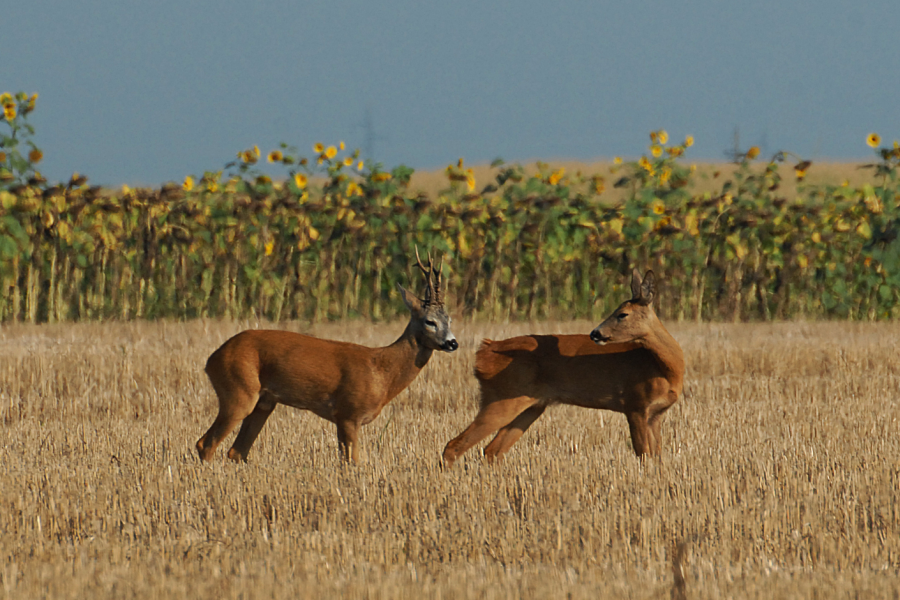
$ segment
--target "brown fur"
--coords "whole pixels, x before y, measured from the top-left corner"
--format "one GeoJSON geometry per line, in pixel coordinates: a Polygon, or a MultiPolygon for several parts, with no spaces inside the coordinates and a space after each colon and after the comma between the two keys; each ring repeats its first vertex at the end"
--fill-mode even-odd
{"type": "Polygon", "coordinates": [[[458,345],[450,330],[450,321],[440,300],[440,274],[430,265],[427,269],[419,263],[429,278],[425,299],[420,299],[400,287],[401,294],[412,315],[402,337],[385,348],[371,348],[345,342],[326,340],[291,332],[268,330],[247,330],[232,337],[210,356],[205,369],[219,399],[219,413],[209,430],[196,444],[200,459],[210,461],[221,441],[243,420],[242,426],[227,456],[234,461],[245,461],[251,447],[274,408],[279,403],[310,411],[336,425],[339,448],[344,458],[355,461],[358,457],[358,429],[376,418],[387,403],[407,387],[429,360],[434,350],[454,351],[458,345]]]}
{"type": "Polygon", "coordinates": [[[628,419],[634,451],[639,456],[660,453],[660,430],[663,413],[676,402],[682,390],[684,363],[680,346],[667,332],[649,305],[655,290],[652,272],[648,272],[646,289],[642,289],[640,275],[635,273],[632,299],[624,303],[590,335],[528,335],[497,341],[485,340],[476,354],[475,373],[481,389],[481,408],[471,425],[447,444],[443,454],[444,463],[449,466],[468,449],[493,431],[500,429],[483,453],[488,460],[498,458],[516,442],[549,405],[558,403],[623,412],[628,419]]]}

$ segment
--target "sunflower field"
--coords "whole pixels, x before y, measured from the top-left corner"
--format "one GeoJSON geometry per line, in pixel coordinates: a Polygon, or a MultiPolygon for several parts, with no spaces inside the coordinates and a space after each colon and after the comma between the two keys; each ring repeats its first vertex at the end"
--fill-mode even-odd
{"type": "Polygon", "coordinates": [[[102,189],[76,173],[67,182],[49,183],[37,169],[44,155],[34,143],[28,116],[35,108],[37,94],[0,95],[0,321],[40,322],[205,317],[320,320],[359,317],[382,320],[406,311],[395,292],[395,283],[418,289],[413,257],[415,248],[444,257],[444,272],[456,315],[494,319],[601,317],[622,300],[631,267],[655,269],[661,280],[658,311],[668,319],[745,321],[801,318],[890,319],[900,314],[900,188],[896,179],[900,150],[871,133],[866,141],[874,150],[870,182],[860,186],[806,184],[809,162],[783,151],[764,161],[755,146],[735,158],[740,166],[711,192],[693,192],[698,175],[684,158],[694,139],[671,144],[665,131],[653,132],[647,154],[636,161],[618,161],[603,174],[568,173],[539,164],[536,173],[496,160],[491,182],[478,182],[462,160],[446,168],[446,188],[433,196],[415,192],[409,184],[413,170],[402,165],[389,171],[338,145],[316,144],[309,159],[287,144],[264,155],[257,147],[241,151],[225,168],[154,189],[102,189]],[[608,187],[625,193],[625,200],[609,202],[608,187]],[[794,166],[794,177],[785,178],[778,167],[786,162],[794,166]]]}

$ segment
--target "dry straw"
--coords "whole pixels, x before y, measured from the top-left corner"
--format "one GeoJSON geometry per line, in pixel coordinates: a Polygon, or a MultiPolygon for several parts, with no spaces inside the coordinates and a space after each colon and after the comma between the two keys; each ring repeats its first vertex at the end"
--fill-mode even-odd
{"type": "MultiPolygon", "coordinates": [[[[4,433],[0,456],[0,598],[164,597],[169,598],[413,598],[583,598],[891,596],[900,586],[900,424],[897,326],[886,324],[681,325],[670,328],[685,350],[688,367],[685,397],[668,413],[663,458],[641,465],[633,455],[622,415],[564,407],[549,411],[495,468],[486,466],[473,451],[450,473],[438,469],[439,449],[475,414],[477,389],[470,374],[476,341],[531,331],[587,332],[595,322],[459,326],[460,353],[441,357],[362,434],[363,457],[356,467],[340,463],[331,425],[310,415],[280,407],[270,419],[246,465],[198,462],[191,446],[215,411],[215,398],[201,367],[211,351],[246,324],[160,322],[103,325],[17,326],[0,328],[0,419],[4,433]]],[[[311,333],[373,345],[393,341],[398,325],[317,325],[311,333]]]]}

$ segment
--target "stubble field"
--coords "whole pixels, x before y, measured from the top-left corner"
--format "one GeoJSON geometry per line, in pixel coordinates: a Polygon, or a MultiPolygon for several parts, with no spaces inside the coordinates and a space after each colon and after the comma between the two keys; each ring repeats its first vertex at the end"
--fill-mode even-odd
{"type": "MultiPolygon", "coordinates": [[[[215,397],[202,369],[208,355],[229,336],[256,323],[199,322],[5,326],[0,331],[0,598],[164,597],[169,598],[599,598],[693,598],[898,597],[900,582],[900,387],[899,324],[785,323],[764,325],[666,324],[686,352],[685,396],[670,410],[664,426],[664,457],[641,464],[632,452],[623,415],[565,407],[549,410],[496,466],[485,465],[474,448],[450,472],[441,472],[438,457],[445,443],[469,423],[477,408],[477,386],[470,372],[478,341],[529,332],[588,332],[597,323],[453,324],[462,349],[453,355],[437,353],[418,379],[361,433],[361,463],[349,466],[339,462],[334,427],[314,415],[279,406],[243,466],[226,462],[227,440],[212,464],[200,464],[192,447],[215,416],[215,397]]],[[[356,323],[323,325],[285,324],[284,328],[371,345],[385,345],[398,337],[404,325],[356,323]]]]}

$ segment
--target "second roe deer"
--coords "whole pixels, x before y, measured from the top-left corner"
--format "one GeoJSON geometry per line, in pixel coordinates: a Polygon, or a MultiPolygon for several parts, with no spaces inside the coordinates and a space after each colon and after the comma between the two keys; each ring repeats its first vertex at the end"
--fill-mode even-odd
{"type": "Polygon", "coordinates": [[[549,405],[560,403],[624,413],[629,425],[634,452],[640,457],[659,453],[661,444],[660,428],[665,411],[675,403],[682,392],[684,361],[680,345],[665,329],[652,308],[656,287],[654,274],[649,270],[643,277],[634,269],[631,282],[632,298],[622,304],[588,335],[528,335],[497,341],[485,340],[476,354],[475,374],[481,388],[481,407],[473,422],[458,436],[448,443],[443,453],[443,464],[449,467],[466,451],[492,432],[500,429],[484,452],[485,458],[490,462],[505,453],[543,413],[549,405]]]}
{"type": "Polygon", "coordinates": [[[358,428],[376,418],[387,403],[407,387],[427,363],[435,350],[455,351],[459,345],[450,330],[451,319],[445,311],[442,296],[441,267],[435,268],[430,256],[428,266],[423,265],[416,250],[416,261],[426,278],[426,294],[422,300],[398,285],[402,298],[411,312],[410,321],[399,339],[388,347],[372,348],[350,343],[321,339],[292,332],[269,330],[247,330],[232,337],[210,356],[205,369],[218,396],[219,410],[214,423],[196,444],[200,459],[210,461],[221,441],[243,420],[243,424],[227,456],[232,460],[245,461],[252,445],[277,404],[308,410],[336,425],[339,449],[345,459],[356,461],[358,457],[358,428]]]}

